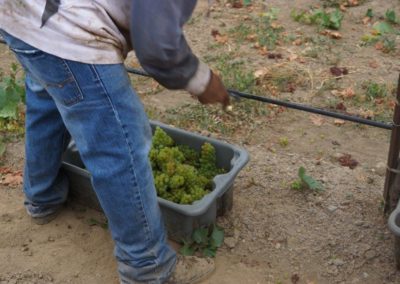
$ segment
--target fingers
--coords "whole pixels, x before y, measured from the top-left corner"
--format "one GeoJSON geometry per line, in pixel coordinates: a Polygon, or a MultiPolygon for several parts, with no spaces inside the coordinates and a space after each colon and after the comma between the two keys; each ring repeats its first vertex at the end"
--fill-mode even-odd
{"type": "Polygon", "coordinates": [[[210,81],[205,91],[199,96],[198,97],[199,102],[203,104],[213,104],[218,103],[222,104],[222,106],[225,110],[230,104],[230,98],[228,93],[219,76],[212,72],[211,71],[211,76],[210,81]]]}

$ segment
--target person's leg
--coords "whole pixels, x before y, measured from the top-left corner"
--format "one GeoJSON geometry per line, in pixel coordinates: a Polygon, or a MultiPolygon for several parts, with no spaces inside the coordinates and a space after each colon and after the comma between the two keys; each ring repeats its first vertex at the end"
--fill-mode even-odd
{"type": "Polygon", "coordinates": [[[24,190],[26,199],[25,205],[28,212],[38,223],[50,221],[44,217],[51,215],[55,215],[67,198],[68,188],[68,181],[65,175],[60,171],[61,163],[61,157],[67,143],[69,136],[54,102],[42,86],[40,86],[27,72],[26,79],[26,125],[25,148],[26,157],[24,175],[24,190]]]}
{"type": "MultiPolygon", "coordinates": [[[[61,206],[66,201],[68,190],[68,181],[64,174],[60,172],[61,162],[61,156],[69,136],[54,101],[44,88],[35,80],[27,69],[25,83],[26,90],[25,155],[24,183],[25,205],[28,213],[38,223],[49,221],[51,217],[60,210],[61,206]]],[[[5,40],[11,45],[16,45],[14,39],[6,34],[4,34],[5,40]]],[[[20,52],[33,52],[29,49],[26,49],[20,52]]]]}
{"type": "Polygon", "coordinates": [[[112,236],[115,242],[115,253],[119,266],[119,271],[122,283],[134,283],[134,281],[149,283],[163,283],[173,271],[176,261],[176,254],[167,243],[164,227],[159,209],[148,156],[151,140],[150,126],[141,102],[131,87],[129,78],[122,64],[108,65],[91,65],[69,61],[44,53],[15,39],[9,45],[16,53],[19,60],[25,68],[46,90],[53,99],[69,132],[75,141],[84,163],[92,175],[92,181],[97,195],[107,217],[112,236]]]}

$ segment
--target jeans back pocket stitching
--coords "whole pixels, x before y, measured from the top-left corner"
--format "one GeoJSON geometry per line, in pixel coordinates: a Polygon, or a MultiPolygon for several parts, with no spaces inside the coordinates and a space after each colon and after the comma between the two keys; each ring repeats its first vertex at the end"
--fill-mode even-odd
{"type": "Polygon", "coordinates": [[[65,81],[69,81],[63,84],[72,83],[73,83],[78,92],[78,95],[68,100],[63,100],[65,105],[67,106],[71,106],[76,104],[84,99],[83,93],[72,71],[68,65],[67,61],[65,59],[61,59],[62,65],[65,70],[69,76],[69,78],[65,81]]]}

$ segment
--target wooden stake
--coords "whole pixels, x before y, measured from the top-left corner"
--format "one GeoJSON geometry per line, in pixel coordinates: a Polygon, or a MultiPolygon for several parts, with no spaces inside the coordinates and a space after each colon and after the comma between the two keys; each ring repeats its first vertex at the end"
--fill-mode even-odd
{"type": "Polygon", "coordinates": [[[386,175],[384,191],[384,200],[385,204],[384,213],[389,213],[394,210],[397,204],[400,193],[400,184],[398,187],[394,182],[396,174],[393,170],[397,170],[398,164],[400,145],[400,81],[400,75],[399,77],[397,92],[397,99],[393,117],[393,127],[391,135],[391,139],[389,148],[387,168],[386,175]]]}

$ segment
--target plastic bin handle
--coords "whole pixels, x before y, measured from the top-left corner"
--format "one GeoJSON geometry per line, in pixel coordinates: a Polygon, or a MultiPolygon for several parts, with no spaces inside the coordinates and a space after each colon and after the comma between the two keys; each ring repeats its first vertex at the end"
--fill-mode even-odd
{"type": "MultiPolygon", "coordinates": [[[[235,178],[242,168],[246,165],[249,160],[249,155],[247,151],[243,149],[235,149],[234,152],[234,156],[231,161],[233,165],[233,166],[229,172],[225,174],[219,175],[214,178],[216,182],[227,185],[225,186],[229,188],[232,184],[235,178]]],[[[218,193],[218,197],[222,196],[225,192],[225,190],[223,190],[218,193]]]]}
{"type": "Polygon", "coordinates": [[[389,228],[392,232],[394,234],[398,237],[400,237],[400,228],[397,224],[396,219],[399,219],[400,221],[400,202],[399,202],[396,208],[390,215],[388,220],[388,224],[389,228]]]}

